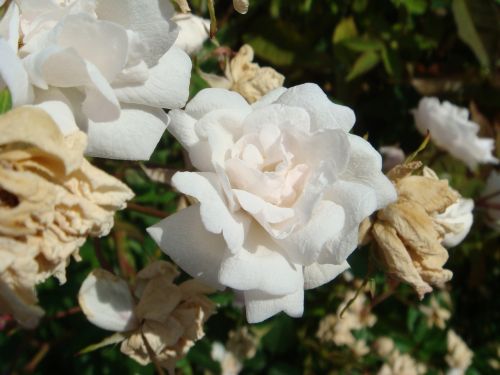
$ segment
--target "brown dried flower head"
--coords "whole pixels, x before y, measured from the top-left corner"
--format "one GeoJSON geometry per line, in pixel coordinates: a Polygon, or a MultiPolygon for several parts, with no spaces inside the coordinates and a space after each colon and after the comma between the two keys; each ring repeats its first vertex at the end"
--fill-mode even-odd
{"type": "Polygon", "coordinates": [[[64,137],[49,115],[41,109],[30,107],[21,107],[0,116],[0,311],[11,314],[23,326],[29,328],[36,326],[44,311],[36,306],[37,300],[35,286],[51,276],[57,277],[62,284],[66,281],[65,269],[71,258],[79,259],[78,250],[88,236],[102,236],[108,234],[113,225],[114,212],[125,207],[125,202],[133,196],[132,190],[113,177],[94,167],[84,159],[83,154],[86,144],[86,135],[78,130],[64,137]]]}
{"type": "Polygon", "coordinates": [[[154,362],[170,371],[174,369],[177,361],[185,356],[194,343],[204,336],[203,326],[216,307],[205,295],[214,291],[195,280],[189,280],[177,285],[173,282],[179,273],[173,264],[163,261],[155,261],[137,274],[133,295],[125,281],[103,270],[94,270],[83,283],[79,293],[79,303],[88,319],[94,324],[104,329],[120,332],[124,332],[121,351],[143,365],[154,362]]]}
{"type": "Polygon", "coordinates": [[[252,62],[254,58],[254,51],[251,46],[245,44],[240,49],[236,55],[226,64],[225,71],[225,77],[218,76],[213,74],[202,74],[202,77],[209,83],[211,87],[224,88],[237,92],[243,96],[249,103],[253,103],[272,90],[282,87],[285,79],[283,75],[279,73],[271,67],[261,67],[256,63],[252,62]]]}
{"type": "MultiPolygon", "coordinates": [[[[362,226],[364,233],[360,235],[366,239],[368,235],[376,241],[378,256],[387,273],[393,277],[409,284],[415,289],[420,298],[432,290],[431,285],[441,287],[452,278],[452,272],[443,268],[448,258],[448,252],[443,245],[443,241],[448,234],[453,235],[459,234],[463,238],[470,227],[449,225],[450,220],[443,218],[443,214],[455,204],[470,203],[462,199],[458,192],[449,187],[448,180],[440,179],[431,169],[424,167],[422,174],[415,174],[423,165],[419,162],[411,162],[394,168],[387,174],[395,186],[398,193],[398,201],[377,212],[376,216],[370,224],[362,226]]],[[[466,218],[472,222],[471,204],[466,218]]]]}

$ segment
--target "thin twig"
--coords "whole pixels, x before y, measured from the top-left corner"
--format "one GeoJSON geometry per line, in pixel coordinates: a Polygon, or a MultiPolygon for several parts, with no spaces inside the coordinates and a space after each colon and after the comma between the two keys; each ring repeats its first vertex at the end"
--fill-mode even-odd
{"type": "Polygon", "coordinates": [[[101,267],[102,268],[110,272],[112,272],[112,268],[105,258],[102,252],[102,248],[101,246],[100,239],[99,238],[95,238],[93,239],[94,251],[97,259],[101,267]]]}
{"type": "Polygon", "coordinates": [[[45,357],[48,353],[50,349],[50,344],[48,343],[43,343],[38,351],[28,364],[24,367],[24,370],[29,373],[31,373],[35,371],[38,365],[45,357]]]}
{"type": "Polygon", "coordinates": [[[132,202],[128,202],[130,203],[127,203],[127,209],[138,212],[146,214],[150,216],[152,216],[162,218],[169,216],[167,212],[150,207],[143,206],[132,202]]]}

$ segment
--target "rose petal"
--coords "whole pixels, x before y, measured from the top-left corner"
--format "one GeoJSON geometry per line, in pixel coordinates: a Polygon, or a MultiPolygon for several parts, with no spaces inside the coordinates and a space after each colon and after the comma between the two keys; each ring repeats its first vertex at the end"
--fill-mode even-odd
{"type": "Polygon", "coordinates": [[[325,195],[325,199],[330,200],[344,208],[345,218],[344,226],[335,238],[328,241],[322,251],[317,261],[323,264],[327,263],[341,265],[350,254],[356,249],[358,241],[358,230],[361,222],[375,211],[377,207],[377,201],[375,191],[367,186],[358,183],[343,181],[337,181],[328,191],[325,195]]]}
{"type": "Polygon", "coordinates": [[[138,322],[134,312],[134,301],[130,291],[126,282],[114,275],[102,269],[96,269],[91,272],[84,281],[80,289],[78,296],[79,303],[88,320],[95,325],[106,330],[121,332],[129,331],[137,328],[138,322]]]}
{"type": "Polygon", "coordinates": [[[185,105],[189,95],[189,84],[191,73],[191,61],[186,53],[177,47],[172,47],[159,59],[158,64],[149,70],[149,77],[143,84],[139,85],[119,87],[115,87],[115,94],[121,102],[146,105],[161,108],[179,108],[185,105]]]}
{"type": "Polygon", "coordinates": [[[327,283],[335,278],[350,267],[348,263],[345,262],[339,265],[329,264],[324,264],[314,263],[308,266],[304,267],[304,289],[312,289],[320,286],[327,283]]]}
{"type": "Polygon", "coordinates": [[[201,219],[206,229],[212,233],[222,233],[229,249],[234,252],[239,250],[243,244],[245,235],[245,225],[248,219],[239,214],[232,214],[229,210],[225,203],[222,189],[218,182],[217,175],[213,173],[178,172],[172,178],[172,185],[183,193],[196,198],[201,204],[200,209],[201,219]]]}
{"type": "Polygon", "coordinates": [[[19,7],[15,2],[11,2],[0,20],[0,37],[6,40],[10,46],[12,50],[17,53],[18,49],[19,41],[19,30],[20,24],[19,11],[19,7]]]}
{"type": "Polygon", "coordinates": [[[304,306],[304,292],[301,287],[297,292],[281,297],[272,296],[257,290],[244,292],[245,304],[247,320],[250,323],[259,323],[280,312],[283,311],[290,316],[295,317],[302,317],[304,306]]]}
{"type": "Polygon", "coordinates": [[[219,279],[220,283],[228,286],[237,290],[258,290],[271,295],[279,295],[290,294],[295,292],[303,287],[302,267],[291,264],[283,255],[277,244],[274,243],[266,232],[257,224],[253,224],[250,228],[246,241],[241,250],[236,254],[232,254],[228,251],[220,264],[219,279]]]}
{"type": "Polygon", "coordinates": [[[201,220],[200,211],[200,205],[196,204],[180,211],[170,216],[151,227],[146,230],[149,234],[163,251],[177,264],[186,272],[213,287],[219,289],[225,288],[218,282],[218,270],[223,257],[226,246],[222,236],[211,233],[206,230],[201,220]]]}
{"type": "Polygon", "coordinates": [[[376,195],[377,203],[377,209],[383,208],[390,203],[394,202],[397,198],[397,194],[393,185],[387,177],[381,172],[382,166],[382,157],[369,143],[359,136],[348,134],[351,151],[349,160],[343,172],[340,174],[340,179],[360,183],[371,188],[376,195]]]}
{"type": "Polygon", "coordinates": [[[320,201],[315,207],[309,221],[302,227],[295,230],[287,237],[276,241],[285,249],[288,256],[293,262],[304,265],[310,265],[316,261],[320,253],[327,242],[337,237],[343,228],[346,220],[344,209],[339,205],[330,201],[320,201]]]}
{"type": "Polygon", "coordinates": [[[71,110],[64,102],[58,101],[44,101],[34,106],[44,110],[53,120],[58,126],[64,136],[71,134],[79,129],[76,123],[71,110]]]}
{"type": "Polygon", "coordinates": [[[202,89],[185,107],[186,113],[198,120],[211,111],[218,109],[233,109],[238,111],[243,115],[249,114],[251,110],[250,106],[242,96],[235,92],[223,89],[214,88],[202,89]]]}
{"type": "Polygon", "coordinates": [[[122,27],[116,24],[106,21],[97,20],[86,13],[69,14],[58,22],[55,32],[54,38],[58,46],[65,48],[73,48],[77,53],[81,57],[95,66],[108,82],[112,82],[120,71],[125,67],[128,53],[128,38],[126,30],[122,27]]]}
{"type": "Polygon", "coordinates": [[[176,24],[170,20],[175,14],[174,8],[169,0],[157,0],[153,1],[147,0],[99,0],[97,3],[96,12],[99,19],[111,21],[119,24],[138,33],[142,41],[146,46],[146,54],[142,57],[150,67],[155,66],[159,60],[174,43],[178,35],[178,28],[176,24]]]}
{"type": "Polygon", "coordinates": [[[276,102],[281,95],[287,91],[287,88],[283,87],[279,87],[269,92],[258,100],[252,104],[252,108],[255,109],[262,108],[268,105],[276,102]]]}
{"type": "Polygon", "coordinates": [[[90,156],[102,157],[114,159],[135,160],[148,160],[162,136],[168,124],[169,120],[166,114],[163,110],[136,105],[124,105],[119,119],[112,122],[108,122],[98,123],[90,121],[88,125],[88,143],[86,154],[90,156]]]}
{"type": "Polygon", "coordinates": [[[29,82],[27,74],[22,63],[17,56],[15,51],[11,49],[9,43],[0,37],[0,56],[2,57],[0,60],[0,89],[5,85],[7,86],[11,95],[13,107],[15,107],[31,103],[33,99],[33,89],[29,82]]]}
{"type": "Polygon", "coordinates": [[[311,118],[311,130],[326,129],[344,129],[347,133],[351,129],[355,122],[355,116],[353,111],[348,107],[336,104],[330,101],[326,95],[317,84],[307,83],[296,86],[289,89],[278,98],[275,103],[279,103],[304,108],[309,114],[311,118]]]}

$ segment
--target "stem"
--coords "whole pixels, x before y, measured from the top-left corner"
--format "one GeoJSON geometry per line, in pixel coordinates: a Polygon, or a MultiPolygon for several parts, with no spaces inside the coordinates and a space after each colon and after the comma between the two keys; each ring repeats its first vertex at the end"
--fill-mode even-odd
{"type": "Polygon", "coordinates": [[[48,343],[43,343],[39,350],[38,351],[28,364],[25,366],[24,370],[29,373],[31,373],[35,371],[38,365],[48,353],[50,349],[50,344],[48,343]]]}
{"type": "Polygon", "coordinates": [[[477,199],[476,204],[480,204],[490,199],[499,195],[500,195],[500,190],[499,190],[497,191],[496,191],[487,195],[481,197],[477,199]]]}
{"type": "Polygon", "coordinates": [[[210,16],[210,38],[214,38],[215,35],[217,31],[217,22],[215,12],[214,4],[214,0],[208,0],[208,8],[210,16]]]}
{"type": "Polygon", "coordinates": [[[126,236],[126,232],[123,230],[114,230],[114,237],[115,243],[118,259],[119,265],[122,275],[127,279],[135,277],[135,270],[130,264],[126,257],[127,248],[126,241],[127,237],[126,236]]]}
{"type": "Polygon", "coordinates": [[[112,268],[111,266],[105,258],[102,252],[102,250],[101,243],[99,238],[94,238],[93,241],[94,249],[96,257],[101,267],[102,268],[110,272],[112,272],[112,268]]]}
{"type": "Polygon", "coordinates": [[[162,218],[169,216],[169,214],[163,211],[154,208],[148,207],[143,206],[132,202],[127,203],[127,208],[131,210],[152,216],[162,218]]]}

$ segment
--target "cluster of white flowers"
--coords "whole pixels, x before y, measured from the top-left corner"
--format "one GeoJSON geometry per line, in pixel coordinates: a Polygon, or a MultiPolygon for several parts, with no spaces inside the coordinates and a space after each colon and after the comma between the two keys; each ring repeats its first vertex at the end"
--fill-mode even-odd
{"type": "Polygon", "coordinates": [[[87,155],[119,159],[145,160],[149,158],[170,121],[162,108],[181,108],[188,99],[191,62],[187,54],[174,44],[178,34],[178,25],[171,20],[175,10],[168,0],[157,1],[119,0],[98,1],[94,0],[50,0],[36,1],[20,0],[11,3],[0,23],[0,85],[6,85],[11,93],[14,107],[25,104],[42,103],[65,132],[68,118],[74,116],[79,127],[88,134],[87,155]],[[64,102],[72,112],[51,111],[53,101],[64,102]]]}
{"type": "MultiPolygon", "coordinates": [[[[43,139],[31,139],[27,130],[0,143],[0,173],[11,176],[24,169],[26,140],[64,164],[76,149],[78,162],[63,175],[34,155],[39,174],[54,173],[45,182],[46,191],[65,192],[41,214],[58,213],[48,225],[54,233],[63,227],[67,237],[47,240],[42,229],[23,235],[42,244],[34,250],[51,254],[45,243],[71,243],[64,255],[53,256],[54,269],[41,278],[33,271],[28,307],[36,310],[26,326],[34,327],[42,313],[36,304],[35,284],[49,276],[63,274],[70,255],[75,255],[88,234],[105,235],[112,228],[112,216],[133,194],[124,184],[90,166],[83,156],[84,143],[76,148],[75,135],[88,139],[85,155],[115,159],[148,160],[167,129],[185,149],[195,171],[177,172],[170,181],[173,187],[190,198],[192,204],[147,229],[149,233],[166,254],[191,276],[216,289],[230,288],[243,298],[248,323],[260,322],[282,311],[295,318],[304,314],[304,291],[327,283],[349,268],[348,258],[358,245],[361,223],[373,223],[372,237],[386,253],[386,270],[415,286],[421,295],[433,289],[427,283],[441,286],[451,278],[451,272],[442,268],[449,254],[444,247],[460,244],[472,225],[473,201],[464,199],[431,171],[424,170],[424,176],[412,176],[413,170],[403,163],[404,151],[394,148],[381,148],[388,157],[384,169],[405,170],[390,180],[382,171],[382,157],[367,140],[350,133],[356,119],[352,109],[332,102],[319,86],[311,82],[285,89],[283,75],[253,62],[254,51],[245,44],[226,66],[225,77],[211,77],[212,88],[202,90],[188,102],[192,64],[189,56],[198,53],[209,36],[209,21],[190,14],[176,14],[171,0],[18,0],[5,3],[5,13],[0,22],[0,90],[8,88],[14,108],[43,113],[59,143],[48,151],[43,139]],[[13,160],[13,141],[20,151],[22,161],[13,160]]],[[[203,334],[203,324],[215,308],[204,295],[210,290],[194,281],[172,284],[177,273],[171,264],[154,263],[137,275],[133,293],[125,281],[98,269],[86,279],[80,292],[80,304],[90,321],[105,329],[122,332],[122,351],[143,364],[153,361],[149,340],[157,360],[169,370],[203,334]]],[[[480,127],[468,119],[468,111],[434,98],[423,98],[414,113],[417,127],[424,134],[428,129],[435,143],[474,169],[478,163],[499,163],[492,153],[494,140],[476,137],[480,127]]],[[[335,323],[332,342],[349,345],[364,356],[369,350],[364,341],[355,340],[352,331],[375,324],[375,317],[363,310],[364,296],[353,305],[343,326],[332,316],[324,325],[325,330],[335,323]]],[[[11,228],[18,225],[19,219],[11,214],[0,222],[0,254],[9,254],[8,262],[0,262],[0,286],[12,294],[15,265],[11,228]]],[[[412,359],[391,351],[392,359],[382,374],[402,373],[404,366],[419,367],[412,359]]],[[[433,323],[443,329],[450,312],[433,303],[425,312],[433,323]]],[[[7,199],[16,192],[0,179],[0,200],[0,212],[16,211],[7,199]]],[[[493,171],[484,194],[498,202],[498,175],[493,171]]],[[[244,15],[248,10],[249,0],[233,0],[235,10],[244,15]]],[[[42,134],[41,120],[36,120],[34,134],[42,134]]],[[[190,9],[186,1],[177,1],[183,13],[190,9]]],[[[22,205],[34,197],[20,194],[22,205]]],[[[490,217],[498,224],[498,209],[490,217]]],[[[2,124],[22,110],[1,119],[2,124]]],[[[239,353],[238,360],[250,357],[239,353]]],[[[7,300],[2,291],[0,301],[7,300]]]]}

